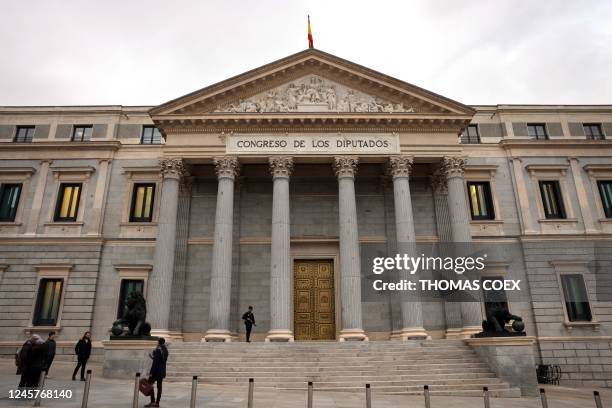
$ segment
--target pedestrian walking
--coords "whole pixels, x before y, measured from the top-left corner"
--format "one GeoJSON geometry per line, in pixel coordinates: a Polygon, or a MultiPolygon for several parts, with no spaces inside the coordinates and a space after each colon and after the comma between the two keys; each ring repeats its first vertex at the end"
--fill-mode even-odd
{"type": "Polygon", "coordinates": [[[17,368],[17,375],[20,375],[20,381],[18,387],[22,388],[27,386],[28,378],[27,366],[31,353],[34,340],[35,341],[33,336],[32,336],[25,341],[20,350],[15,357],[15,361],[17,368]]]}
{"type": "Polygon", "coordinates": [[[31,337],[32,342],[32,346],[27,359],[26,368],[27,378],[26,383],[26,387],[38,387],[41,374],[44,366],[47,353],[46,344],[39,335],[35,334],[31,337]]]}
{"type": "Polygon", "coordinates": [[[48,376],[50,368],[54,359],[56,352],[56,340],[55,342],[56,333],[53,331],[49,332],[48,337],[46,341],[46,345],[47,353],[44,366],[44,370],[48,376]]]}
{"type": "Polygon", "coordinates": [[[85,381],[84,372],[85,374],[86,365],[91,353],[91,334],[88,330],[83,336],[77,343],[75,347],[75,353],[77,357],[77,365],[74,370],[72,377],[72,381],[76,381],[76,375],[80,367],[80,377],[81,381],[85,381]]]}
{"type": "Polygon", "coordinates": [[[255,322],[255,318],[253,312],[253,307],[249,305],[248,310],[248,311],[243,314],[242,318],[244,321],[246,332],[246,342],[250,342],[250,337],[253,325],[254,326],[256,326],[255,322]]]}
{"type": "Polygon", "coordinates": [[[166,376],[166,365],[169,354],[167,347],[165,345],[165,339],[161,336],[158,340],[158,345],[148,356],[153,360],[149,374],[148,383],[152,384],[156,383],[157,391],[157,398],[155,398],[155,393],[152,388],[150,396],[151,402],[144,407],[159,407],[159,405],[162,393],[162,384],[163,380],[166,376]]]}

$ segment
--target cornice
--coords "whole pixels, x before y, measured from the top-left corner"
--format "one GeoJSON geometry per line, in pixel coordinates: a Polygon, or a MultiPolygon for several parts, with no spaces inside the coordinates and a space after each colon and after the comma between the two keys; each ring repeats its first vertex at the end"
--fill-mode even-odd
{"type": "Polygon", "coordinates": [[[520,139],[510,139],[504,139],[499,142],[499,145],[505,149],[521,148],[538,149],[544,149],[549,150],[552,148],[573,148],[577,147],[586,148],[600,149],[603,147],[612,147],[612,140],[591,140],[579,139],[575,140],[569,139],[556,139],[542,140],[520,139]]]}
{"type": "Polygon", "coordinates": [[[51,150],[58,151],[72,151],[85,150],[90,151],[94,150],[99,151],[117,151],[121,146],[121,142],[117,140],[106,140],[104,141],[76,142],[64,141],[46,141],[42,142],[20,143],[10,142],[0,143],[0,151],[47,151],[51,150]]]}

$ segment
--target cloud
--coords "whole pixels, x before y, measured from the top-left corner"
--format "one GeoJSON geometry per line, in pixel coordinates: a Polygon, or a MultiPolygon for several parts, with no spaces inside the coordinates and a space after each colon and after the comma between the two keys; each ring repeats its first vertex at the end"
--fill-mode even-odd
{"type": "Polygon", "coordinates": [[[534,2],[472,0],[467,2],[433,0],[413,1],[324,1],[320,0],[281,2],[268,0],[235,2],[185,1],[170,3],[160,0],[87,2],[71,0],[26,1],[3,4],[3,23],[0,27],[0,42],[3,46],[3,62],[0,66],[0,105],[137,104],[155,105],[306,48],[306,14],[311,14],[316,47],[465,103],[475,104],[516,103],[612,103],[612,54],[608,51],[612,43],[611,2],[594,0],[587,3],[549,0],[534,2]]]}

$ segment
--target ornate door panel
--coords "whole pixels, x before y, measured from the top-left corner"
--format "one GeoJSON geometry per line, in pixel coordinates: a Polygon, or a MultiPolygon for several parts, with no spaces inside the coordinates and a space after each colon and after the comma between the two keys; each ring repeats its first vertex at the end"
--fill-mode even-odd
{"type": "Polygon", "coordinates": [[[334,278],[333,273],[333,260],[295,260],[294,265],[294,336],[296,340],[335,340],[335,335],[334,278]]]}

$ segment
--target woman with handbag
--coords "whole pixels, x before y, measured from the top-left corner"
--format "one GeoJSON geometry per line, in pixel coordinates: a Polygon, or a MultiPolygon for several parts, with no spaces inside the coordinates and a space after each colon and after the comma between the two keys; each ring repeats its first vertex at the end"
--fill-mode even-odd
{"type": "Polygon", "coordinates": [[[169,355],[167,347],[165,345],[165,339],[161,337],[158,340],[158,346],[148,355],[153,360],[149,375],[148,382],[150,384],[156,383],[157,387],[157,398],[155,398],[155,393],[152,386],[150,392],[150,397],[151,401],[150,404],[145,405],[145,407],[159,407],[162,391],[162,382],[166,375],[166,363],[169,355]]]}

